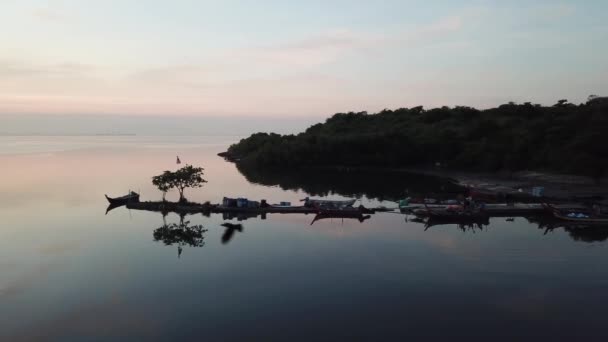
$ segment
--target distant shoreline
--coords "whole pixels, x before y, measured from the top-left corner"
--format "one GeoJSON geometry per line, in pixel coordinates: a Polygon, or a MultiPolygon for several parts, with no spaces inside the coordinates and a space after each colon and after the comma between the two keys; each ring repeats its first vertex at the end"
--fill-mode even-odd
{"type": "Polygon", "coordinates": [[[35,137],[67,137],[88,136],[138,136],[134,133],[104,133],[82,134],[58,134],[36,133],[0,133],[0,136],[9,137],[26,137],[30,136],[35,137]]]}

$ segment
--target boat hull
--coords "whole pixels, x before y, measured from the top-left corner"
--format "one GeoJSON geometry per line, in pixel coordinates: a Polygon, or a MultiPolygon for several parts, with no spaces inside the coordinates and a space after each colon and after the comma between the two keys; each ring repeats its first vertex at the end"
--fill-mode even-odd
{"type": "Polygon", "coordinates": [[[112,198],[106,195],[105,196],[107,200],[110,204],[114,206],[121,205],[125,205],[129,203],[132,203],[139,202],[139,194],[132,192],[131,194],[120,197],[112,198]]]}
{"type": "MultiPolygon", "coordinates": [[[[571,224],[589,225],[598,226],[608,226],[608,217],[595,217],[591,214],[589,214],[589,217],[571,217],[567,215],[561,210],[555,207],[548,204],[543,204],[547,209],[551,211],[554,217],[564,222],[571,224]]],[[[580,212],[584,212],[586,210],[577,210],[580,212]]]]}

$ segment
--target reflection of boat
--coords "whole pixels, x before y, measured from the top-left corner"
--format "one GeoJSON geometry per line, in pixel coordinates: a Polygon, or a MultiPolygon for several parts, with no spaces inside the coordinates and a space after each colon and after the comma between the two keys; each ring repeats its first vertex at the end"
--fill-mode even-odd
{"type": "Polygon", "coordinates": [[[110,203],[106,210],[106,215],[112,210],[116,208],[125,205],[123,204],[114,204],[110,203]]]}
{"type": "Polygon", "coordinates": [[[357,208],[357,209],[330,210],[320,210],[316,215],[311,223],[311,225],[320,220],[325,219],[334,219],[332,218],[341,219],[356,219],[360,221],[358,222],[363,222],[372,217],[369,215],[364,215],[363,211],[357,208]]]}
{"type": "Polygon", "coordinates": [[[305,202],[305,206],[309,207],[322,208],[331,208],[340,209],[350,207],[352,207],[357,200],[331,200],[311,199],[307,197],[303,201],[305,202]]]}
{"type": "Polygon", "coordinates": [[[106,198],[110,204],[115,205],[124,205],[126,204],[135,202],[139,202],[139,197],[140,195],[132,191],[128,194],[120,197],[112,198],[107,196],[109,195],[105,195],[106,198]]]}
{"type": "Polygon", "coordinates": [[[553,216],[541,216],[537,217],[527,217],[528,222],[537,224],[539,229],[544,229],[544,236],[557,229],[563,229],[573,240],[592,243],[593,242],[602,242],[608,240],[608,231],[607,226],[594,224],[586,224],[578,222],[568,221],[559,219],[553,216]]]}
{"type": "Polygon", "coordinates": [[[330,219],[334,218],[341,219],[356,219],[362,222],[372,217],[364,214],[369,214],[374,212],[372,210],[368,209],[361,205],[357,208],[349,207],[345,207],[340,209],[326,208],[320,208],[317,213],[315,217],[311,223],[311,226],[315,222],[322,219],[330,219]]]}

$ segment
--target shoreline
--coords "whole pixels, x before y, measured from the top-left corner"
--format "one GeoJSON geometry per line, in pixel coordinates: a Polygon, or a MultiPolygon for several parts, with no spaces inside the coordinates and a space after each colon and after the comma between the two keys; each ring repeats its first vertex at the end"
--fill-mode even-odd
{"type": "MultiPolygon", "coordinates": [[[[523,193],[530,193],[533,187],[544,187],[544,197],[565,200],[576,198],[587,198],[600,197],[608,202],[608,177],[598,180],[585,176],[535,171],[521,171],[513,172],[501,171],[492,173],[458,170],[430,167],[394,167],[327,165],[319,165],[317,166],[306,166],[301,168],[308,169],[345,171],[399,172],[439,177],[450,181],[459,186],[481,188],[500,187],[509,188],[517,190],[521,189],[523,193]]],[[[239,164],[241,158],[236,158],[227,152],[217,154],[228,162],[239,164]]]]}
{"type": "Polygon", "coordinates": [[[532,171],[504,172],[489,173],[451,170],[431,168],[405,168],[404,171],[423,174],[452,179],[458,184],[463,186],[482,187],[487,187],[491,186],[500,187],[507,187],[517,189],[521,189],[525,192],[529,192],[534,187],[544,187],[544,197],[564,199],[576,197],[586,198],[597,197],[604,197],[608,196],[608,178],[604,178],[598,181],[590,177],[583,176],[532,171]]]}

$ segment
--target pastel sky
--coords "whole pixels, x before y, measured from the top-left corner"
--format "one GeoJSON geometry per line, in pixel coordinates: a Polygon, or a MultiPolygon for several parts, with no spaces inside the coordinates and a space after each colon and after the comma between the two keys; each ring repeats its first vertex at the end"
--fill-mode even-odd
{"type": "Polygon", "coordinates": [[[569,1],[411,0],[390,1],[322,0],[299,1],[109,0],[1,0],[0,8],[0,114],[152,115],[321,117],[340,111],[376,110],[419,105],[430,107],[445,105],[493,106],[510,101],[551,104],[562,98],[581,103],[589,94],[608,95],[608,0],[569,1]]]}

